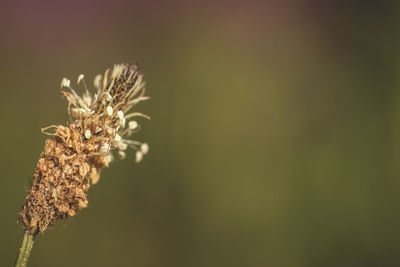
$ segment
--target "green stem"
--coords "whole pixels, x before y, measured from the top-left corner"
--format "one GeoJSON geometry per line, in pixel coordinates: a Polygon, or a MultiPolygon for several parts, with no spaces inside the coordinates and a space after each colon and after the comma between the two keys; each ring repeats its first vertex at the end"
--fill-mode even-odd
{"type": "Polygon", "coordinates": [[[20,249],[18,257],[15,264],[15,267],[25,267],[29,258],[33,246],[34,240],[34,235],[28,232],[25,232],[21,248],[20,249]]]}

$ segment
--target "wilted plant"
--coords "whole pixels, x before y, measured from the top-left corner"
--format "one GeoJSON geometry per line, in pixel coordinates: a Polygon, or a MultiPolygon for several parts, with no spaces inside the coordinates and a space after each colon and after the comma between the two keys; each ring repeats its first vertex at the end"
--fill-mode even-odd
{"type": "Polygon", "coordinates": [[[52,125],[42,129],[42,132],[54,138],[46,140],[44,149],[39,159],[33,178],[33,184],[27,196],[19,216],[20,221],[25,229],[24,239],[15,266],[26,266],[35,235],[44,231],[59,219],[64,219],[77,213],[88,205],[87,194],[90,186],[98,182],[102,168],[109,166],[114,157],[112,151],[117,150],[118,156],[122,159],[126,157],[125,150],[129,147],[135,149],[135,162],[140,162],[149,149],[148,144],[126,139],[138,131],[140,127],[136,121],[131,119],[137,117],[149,118],[148,116],[138,112],[129,112],[137,103],[149,99],[145,94],[144,82],[137,64],[116,64],[112,70],[106,70],[104,76],[97,75],[93,82],[97,92],[93,95],[88,91],[82,74],[78,76],[77,84],[82,83],[87,91],[80,97],[70,85],[70,80],[64,78],[60,85],[68,91],[61,91],[68,101],[68,114],[71,122],[67,125],[52,125]]]}

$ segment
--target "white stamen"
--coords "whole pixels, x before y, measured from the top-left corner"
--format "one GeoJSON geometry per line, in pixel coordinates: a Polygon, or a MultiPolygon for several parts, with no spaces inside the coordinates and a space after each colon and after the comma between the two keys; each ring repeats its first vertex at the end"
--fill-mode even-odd
{"type": "Polygon", "coordinates": [[[136,154],[135,162],[138,163],[143,159],[143,153],[141,151],[137,151],[136,154]]]}
{"type": "Polygon", "coordinates": [[[91,132],[89,129],[85,131],[85,135],[86,139],[90,139],[91,137],[91,132]]]}
{"type": "Polygon", "coordinates": [[[95,134],[99,134],[102,130],[103,129],[97,126],[96,127],[95,134]]]}
{"type": "Polygon", "coordinates": [[[64,87],[70,87],[70,80],[66,78],[63,78],[61,82],[61,88],[64,87]]]}
{"type": "Polygon", "coordinates": [[[95,88],[99,88],[101,85],[102,75],[98,74],[94,79],[94,86],[95,88]]]}
{"type": "Polygon", "coordinates": [[[117,114],[120,120],[120,123],[121,127],[125,128],[123,127],[125,127],[126,119],[125,119],[123,111],[118,111],[117,114]]]}
{"type": "Polygon", "coordinates": [[[112,100],[112,96],[108,93],[104,93],[103,96],[105,100],[109,102],[110,101],[112,100]]]}
{"type": "Polygon", "coordinates": [[[125,128],[126,120],[124,117],[120,122],[120,126],[123,128],[125,128]]]}
{"type": "Polygon", "coordinates": [[[115,78],[121,75],[122,72],[124,68],[125,67],[121,64],[117,64],[116,66],[115,64],[112,72],[112,78],[115,78]]]}
{"type": "Polygon", "coordinates": [[[107,131],[108,135],[113,136],[115,133],[115,129],[111,128],[108,128],[107,131]]]}
{"type": "Polygon", "coordinates": [[[90,95],[86,94],[83,95],[83,100],[84,104],[88,107],[91,105],[92,101],[92,99],[90,95]]]}
{"type": "Polygon", "coordinates": [[[104,160],[105,166],[108,167],[110,163],[111,163],[113,159],[111,155],[110,154],[106,156],[105,155],[104,160]]]}
{"type": "Polygon", "coordinates": [[[106,114],[111,117],[113,114],[113,108],[111,106],[107,106],[106,110],[106,114]]]}
{"type": "Polygon", "coordinates": [[[119,142],[117,145],[120,150],[126,150],[128,146],[127,144],[123,142],[119,142]]]}
{"type": "Polygon", "coordinates": [[[77,82],[78,86],[80,82],[84,79],[84,75],[82,74],[81,73],[78,77],[77,82]]]}
{"type": "Polygon", "coordinates": [[[126,153],[122,151],[118,151],[118,154],[122,160],[123,159],[126,157],[126,153]]]}
{"type": "Polygon", "coordinates": [[[149,147],[147,143],[143,143],[140,148],[142,153],[145,155],[149,152],[149,147]]]}
{"type": "Polygon", "coordinates": [[[99,152],[102,154],[105,154],[109,152],[110,150],[110,145],[108,143],[104,143],[104,145],[100,148],[99,152]]]}
{"type": "Polygon", "coordinates": [[[117,114],[120,120],[122,120],[124,118],[124,114],[123,111],[118,111],[117,114]]]}
{"type": "Polygon", "coordinates": [[[71,111],[71,116],[74,118],[78,118],[80,116],[81,112],[81,110],[76,108],[72,108],[71,111]]]}
{"type": "Polygon", "coordinates": [[[135,121],[130,121],[128,125],[129,128],[133,130],[137,128],[138,127],[138,123],[135,121]]]}

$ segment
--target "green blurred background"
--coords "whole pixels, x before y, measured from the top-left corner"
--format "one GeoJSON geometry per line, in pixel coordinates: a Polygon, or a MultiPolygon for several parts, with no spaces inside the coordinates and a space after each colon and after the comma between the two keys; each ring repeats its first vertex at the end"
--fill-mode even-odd
{"type": "Polygon", "coordinates": [[[0,2],[0,24],[1,132],[0,227],[0,266],[12,266],[22,239],[22,227],[16,224],[17,213],[22,205],[37,160],[46,138],[40,131],[40,127],[67,122],[66,100],[61,98],[59,84],[64,75],[74,81],[80,73],[84,73],[87,83],[115,63],[136,61],[141,64],[152,100],[138,105],[138,110],[151,115],[152,121],[141,121],[143,127],[136,139],[150,143],[150,153],[141,164],[135,164],[132,153],[123,161],[118,161],[103,172],[101,181],[89,191],[89,207],[76,216],[59,223],[37,238],[29,266],[152,266],[156,267],[197,266],[400,266],[400,194],[400,86],[399,1],[131,1],[47,1],[0,2]]]}

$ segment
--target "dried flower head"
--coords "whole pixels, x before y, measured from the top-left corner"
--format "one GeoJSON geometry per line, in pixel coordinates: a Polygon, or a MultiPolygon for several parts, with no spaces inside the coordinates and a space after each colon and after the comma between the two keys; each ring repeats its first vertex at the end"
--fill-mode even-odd
{"type": "Polygon", "coordinates": [[[26,230],[31,233],[43,232],[60,218],[64,218],[75,215],[83,208],[87,207],[88,202],[86,193],[91,185],[98,182],[102,168],[109,165],[113,159],[112,151],[117,150],[121,160],[126,156],[125,150],[130,147],[135,150],[136,162],[140,162],[149,149],[147,144],[127,139],[140,128],[136,121],[130,119],[137,117],[149,118],[148,116],[138,112],[130,112],[134,105],[150,98],[145,93],[144,82],[137,64],[117,64],[111,71],[107,69],[103,76],[97,75],[94,81],[97,92],[93,95],[87,90],[83,74],[79,75],[77,82],[82,82],[87,91],[80,97],[70,85],[70,79],[62,78],[61,87],[69,90],[62,92],[68,101],[68,112],[71,121],[68,126],[54,125],[42,129],[43,133],[54,136],[46,141],[45,146],[37,165],[33,178],[33,184],[20,213],[20,220],[26,230]],[[127,120],[129,127],[125,128],[127,120]]]}

